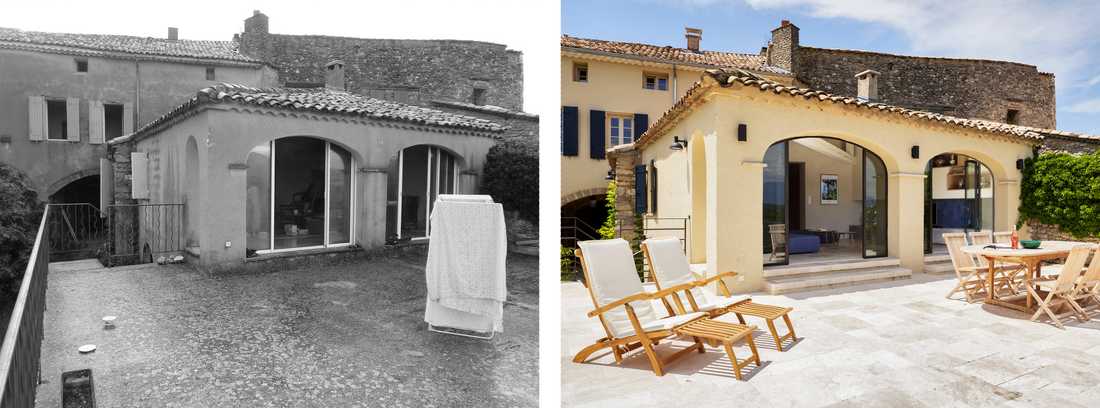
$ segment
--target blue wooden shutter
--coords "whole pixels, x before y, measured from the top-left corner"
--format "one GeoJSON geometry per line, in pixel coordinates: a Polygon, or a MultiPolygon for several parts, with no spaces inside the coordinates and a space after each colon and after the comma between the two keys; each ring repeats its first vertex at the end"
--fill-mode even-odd
{"type": "Polygon", "coordinates": [[[635,215],[641,215],[647,213],[647,197],[646,178],[647,174],[645,165],[637,165],[635,168],[635,215]]]}
{"type": "Polygon", "coordinates": [[[576,156],[578,153],[578,142],[579,120],[578,108],[573,106],[562,106],[562,137],[561,154],[565,156],[576,156]]]}
{"type": "Polygon", "coordinates": [[[641,113],[635,113],[634,116],[634,136],[633,140],[637,141],[648,128],[648,115],[641,113]]]}
{"type": "Polygon", "coordinates": [[[604,160],[606,151],[606,145],[605,112],[598,110],[591,110],[589,119],[590,129],[590,158],[604,160]]]}
{"type": "Polygon", "coordinates": [[[651,182],[650,189],[651,203],[650,208],[652,213],[656,214],[658,210],[658,174],[657,169],[654,162],[651,159],[650,166],[650,184],[651,182]]]}

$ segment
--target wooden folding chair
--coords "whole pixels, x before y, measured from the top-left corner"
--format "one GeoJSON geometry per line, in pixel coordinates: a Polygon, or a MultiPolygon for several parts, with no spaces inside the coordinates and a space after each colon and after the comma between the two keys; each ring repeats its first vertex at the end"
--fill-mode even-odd
{"type": "Polygon", "coordinates": [[[1090,262],[1083,275],[1076,281],[1073,295],[1071,297],[1080,307],[1081,311],[1084,312],[1083,316],[1086,320],[1090,319],[1087,313],[1090,309],[1100,308],[1100,252],[1094,253],[1090,262]],[[1093,304],[1086,306],[1090,301],[1093,304]]]}
{"type": "MultiPolygon", "coordinates": [[[[588,317],[598,317],[607,336],[577,353],[573,359],[575,363],[584,363],[593,352],[610,347],[617,364],[621,363],[623,354],[638,348],[643,348],[655,375],[664,376],[664,365],[694,350],[705,353],[704,340],[715,344],[722,343],[732,364],[735,377],[742,380],[741,369],[754,362],[759,367],[761,363],[752,336],[755,327],[710,320],[704,312],[673,314],[660,319],[649,302],[682,292],[689,301],[694,301],[691,291],[697,285],[690,283],[665,288],[654,293],[645,292],[634,265],[633,257],[628,243],[621,239],[577,242],[580,248],[574,252],[580,261],[589,293],[595,309],[588,313],[588,317]],[[695,344],[677,352],[663,361],[653,349],[661,340],[673,336],[679,336],[693,340],[695,344]],[[738,360],[732,348],[733,344],[745,340],[753,355],[747,360],[738,360]]],[[[677,295],[673,302],[681,302],[677,295]]]]}
{"type": "Polygon", "coordinates": [[[1065,304],[1069,305],[1080,321],[1084,321],[1088,319],[1087,315],[1075,298],[1078,291],[1077,282],[1081,276],[1082,271],[1089,256],[1092,251],[1090,245],[1076,245],[1071,250],[1057,277],[1052,277],[1033,281],[1034,285],[1048,292],[1044,298],[1031,284],[1027,286],[1028,294],[1036,301],[1039,308],[1031,318],[1033,322],[1045,313],[1059,329],[1065,329],[1060,319],[1061,315],[1055,314],[1054,309],[1065,304]]]}
{"type": "MultiPolygon", "coordinates": [[[[749,296],[733,297],[722,278],[736,276],[736,272],[726,272],[704,279],[698,279],[690,269],[690,264],[681,248],[680,239],[673,238],[651,238],[644,241],[641,246],[652,271],[651,277],[659,290],[663,285],[680,285],[693,282],[698,286],[691,290],[692,297],[687,302],[691,307],[691,311],[708,313],[711,318],[734,312],[741,324],[746,324],[744,314],[764,319],[779,351],[783,351],[783,342],[788,339],[793,342],[797,339],[789,314],[794,308],[754,303],[749,296]],[[723,296],[715,298],[709,295],[702,287],[716,281],[723,296]],[[780,336],[777,332],[774,321],[782,317],[788,329],[787,334],[780,336]]],[[[685,309],[673,310],[673,304],[665,303],[665,307],[672,313],[686,313],[685,309]]],[[[683,306],[682,300],[676,304],[683,306]]]]}
{"type": "MultiPolygon", "coordinates": [[[[1015,264],[1004,264],[1000,265],[995,265],[995,271],[1002,279],[997,280],[1000,282],[999,288],[1003,288],[1013,294],[1019,293],[1019,287],[1024,281],[1023,277],[1026,270],[1025,265],[1015,264]]],[[[996,243],[994,240],[995,234],[988,230],[974,231],[969,233],[971,245],[988,245],[996,243]]],[[[988,269],[987,260],[983,257],[976,257],[976,263],[979,267],[988,269]]],[[[1009,238],[1012,232],[1008,232],[1009,238]]]]}
{"type": "Polygon", "coordinates": [[[953,265],[958,281],[954,287],[946,296],[949,300],[955,293],[963,292],[968,303],[982,298],[981,294],[986,288],[985,274],[989,272],[987,267],[978,266],[970,255],[962,252],[962,248],[967,245],[965,233],[944,233],[943,238],[953,265]]]}
{"type": "Polygon", "coordinates": [[[769,258],[769,262],[773,261],[779,254],[780,258],[786,257],[788,250],[786,224],[771,224],[769,227],[769,233],[772,250],[769,258]]]}

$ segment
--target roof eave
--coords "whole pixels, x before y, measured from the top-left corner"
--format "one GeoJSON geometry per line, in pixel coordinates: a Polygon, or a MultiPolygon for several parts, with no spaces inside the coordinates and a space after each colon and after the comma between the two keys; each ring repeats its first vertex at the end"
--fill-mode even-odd
{"type": "MultiPolygon", "coordinates": [[[[641,61],[666,65],[684,66],[696,68],[703,71],[710,69],[723,68],[735,68],[730,66],[726,66],[665,59],[610,52],[577,47],[565,46],[560,47],[565,52],[573,52],[592,55],[629,60],[641,61]]],[[[741,69],[762,75],[787,76],[793,76],[790,72],[775,72],[749,68],[735,67],[741,69]]]]}

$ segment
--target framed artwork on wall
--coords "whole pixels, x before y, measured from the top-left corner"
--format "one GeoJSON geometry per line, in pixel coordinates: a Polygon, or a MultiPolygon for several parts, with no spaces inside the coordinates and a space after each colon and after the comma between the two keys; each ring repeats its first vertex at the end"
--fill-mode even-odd
{"type": "Polygon", "coordinates": [[[829,174],[821,174],[820,193],[821,205],[834,205],[838,204],[839,195],[838,188],[838,176],[829,174]]]}

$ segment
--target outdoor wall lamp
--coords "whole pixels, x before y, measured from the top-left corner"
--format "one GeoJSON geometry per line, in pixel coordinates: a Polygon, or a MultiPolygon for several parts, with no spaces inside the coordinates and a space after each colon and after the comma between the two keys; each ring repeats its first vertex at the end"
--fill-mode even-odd
{"type": "Polygon", "coordinates": [[[920,153],[919,145],[915,145],[911,147],[911,158],[915,159],[919,159],[920,153]]]}
{"type": "Polygon", "coordinates": [[[737,140],[741,142],[747,141],[747,124],[738,124],[737,136],[737,140]]]}
{"type": "Polygon", "coordinates": [[[1015,163],[1016,167],[1016,169],[1022,170],[1024,167],[1024,160],[1022,159],[1017,159],[1015,163]]]}
{"type": "Polygon", "coordinates": [[[674,136],[674,141],[673,143],[670,147],[671,150],[678,151],[685,149],[687,146],[688,142],[685,140],[680,139],[678,136],[674,136]]]}
{"type": "Polygon", "coordinates": [[[614,174],[613,170],[608,170],[606,176],[605,175],[605,180],[614,180],[614,174]]]}

